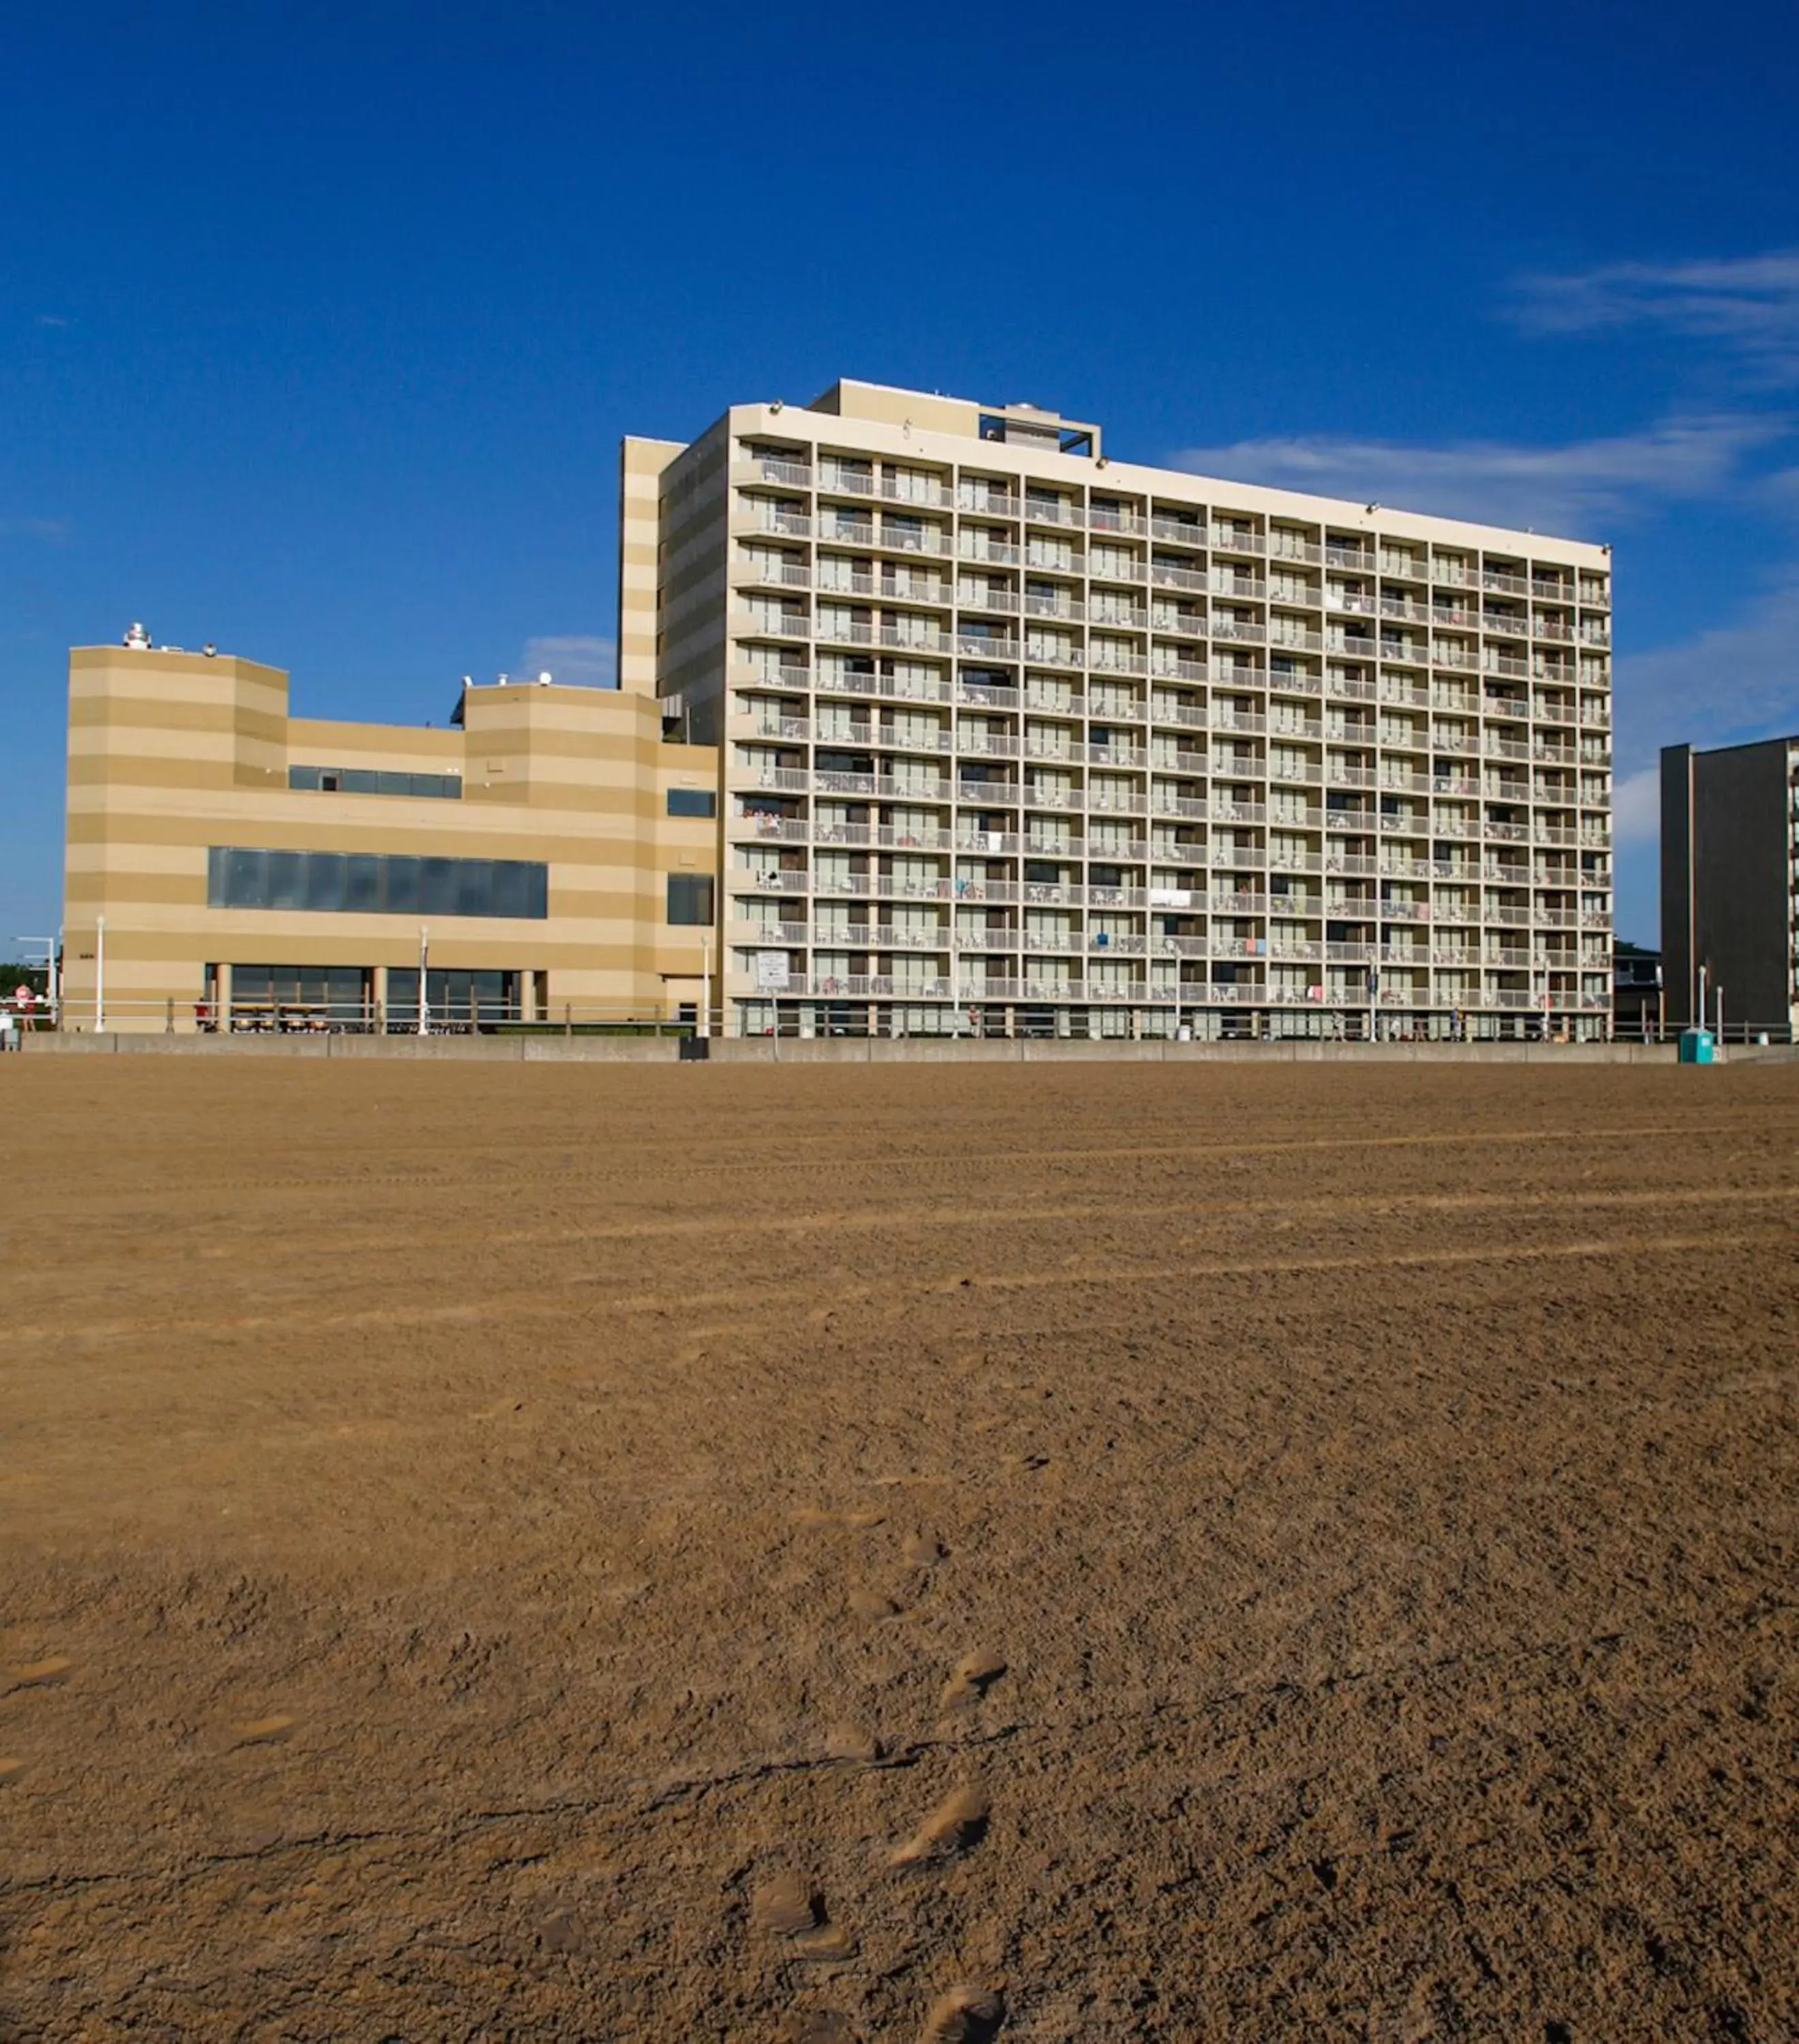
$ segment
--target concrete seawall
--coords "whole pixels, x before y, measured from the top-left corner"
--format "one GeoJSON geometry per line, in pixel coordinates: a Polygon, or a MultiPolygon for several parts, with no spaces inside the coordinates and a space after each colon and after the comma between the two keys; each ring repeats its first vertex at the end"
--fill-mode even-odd
{"type": "MultiPolygon", "coordinates": [[[[1351,1043],[1298,1039],[1266,1043],[1213,1041],[1036,1039],[713,1039],[709,1052],[713,1062],[805,1064],[871,1062],[1367,1062],[1588,1064],[1669,1064],[1677,1061],[1674,1046],[1623,1043],[1560,1045],[1513,1042],[1351,1043]]],[[[678,1058],[678,1039],[651,1037],[282,1035],[45,1032],[26,1038],[24,1055],[284,1058],[369,1060],[669,1063],[678,1058]]],[[[1784,1061],[1799,1055],[1799,1051],[1784,1047],[1733,1048],[1731,1062],[1784,1061]]]]}

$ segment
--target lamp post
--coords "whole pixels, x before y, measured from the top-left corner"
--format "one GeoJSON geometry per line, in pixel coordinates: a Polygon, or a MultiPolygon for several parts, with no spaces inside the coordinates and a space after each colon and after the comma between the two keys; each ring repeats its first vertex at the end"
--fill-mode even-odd
{"type": "Polygon", "coordinates": [[[96,929],[94,1014],[94,1032],[97,1035],[104,1032],[105,1014],[105,942],[106,920],[103,915],[97,917],[96,929]]]}
{"type": "Polygon", "coordinates": [[[417,1034],[421,1037],[429,1035],[429,1022],[427,989],[428,984],[429,933],[426,926],[421,926],[418,977],[419,982],[417,1034]]]}

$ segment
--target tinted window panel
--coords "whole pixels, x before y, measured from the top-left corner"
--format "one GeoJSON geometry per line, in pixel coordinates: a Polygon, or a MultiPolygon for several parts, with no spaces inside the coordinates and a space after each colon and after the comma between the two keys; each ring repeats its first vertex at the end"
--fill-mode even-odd
{"type": "Polygon", "coordinates": [[[672,817],[691,817],[709,818],[716,814],[716,797],[712,791],[677,789],[667,792],[667,813],[672,817]]]}
{"type": "Polygon", "coordinates": [[[305,908],[304,855],[289,851],[271,851],[263,855],[266,863],[266,895],[264,905],[274,909],[298,909],[305,908]]]}
{"type": "Polygon", "coordinates": [[[314,765],[297,765],[289,767],[288,786],[292,790],[459,800],[463,790],[460,774],[419,774],[394,770],[340,768],[314,765]]]}
{"type": "Polygon", "coordinates": [[[422,901],[420,877],[420,861],[409,856],[394,856],[382,861],[385,878],[382,908],[385,912],[417,914],[421,910],[422,901]]]}
{"type": "Polygon", "coordinates": [[[383,862],[374,855],[352,855],[346,857],[344,908],[351,912],[374,912],[381,909],[381,867],[383,862]]]}
{"type": "Polygon", "coordinates": [[[340,912],[344,907],[345,887],[344,858],[340,855],[314,853],[305,855],[305,908],[314,911],[340,912]]]}
{"type": "MultiPolygon", "coordinates": [[[[241,847],[210,847],[208,855],[208,903],[214,908],[283,909],[543,920],[548,916],[548,868],[540,863],[262,850],[241,847]]],[[[710,916],[709,880],[705,918],[710,916]]]]}

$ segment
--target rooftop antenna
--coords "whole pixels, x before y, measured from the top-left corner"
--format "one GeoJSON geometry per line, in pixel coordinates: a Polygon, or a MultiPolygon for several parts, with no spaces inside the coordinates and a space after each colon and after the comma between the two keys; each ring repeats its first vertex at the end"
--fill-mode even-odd
{"type": "Polygon", "coordinates": [[[509,674],[502,671],[497,676],[497,686],[509,686],[509,674]]]}
{"type": "Polygon", "coordinates": [[[209,659],[217,657],[217,647],[214,642],[206,642],[203,646],[202,650],[204,656],[209,659]]]}
{"type": "Polygon", "coordinates": [[[134,650],[148,650],[152,643],[150,636],[142,623],[133,621],[123,636],[122,643],[125,647],[134,650]]]}

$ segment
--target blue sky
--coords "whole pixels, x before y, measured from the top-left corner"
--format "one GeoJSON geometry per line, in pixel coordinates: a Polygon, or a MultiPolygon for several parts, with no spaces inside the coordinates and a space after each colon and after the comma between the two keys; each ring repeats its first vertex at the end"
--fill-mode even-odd
{"type": "Polygon", "coordinates": [[[733,401],[809,398],[841,373],[1097,417],[1116,455],[1574,532],[1616,548],[1622,935],[1654,935],[1654,751],[1799,726],[1799,10],[1749,2],[1719,15],[1637,6],[1122,7],[659,9],[379,1],[123,7],[11,9],[0,40],[0,938],[50,928],[59,913],[66,651],[144,619],[159,640],[219,644],[291,669],[301,713],[440,720],[462,674],[549,666],[569,679],[604,673],[615,616],[616,443],[627,432],[686,437],[733,401]]]}

